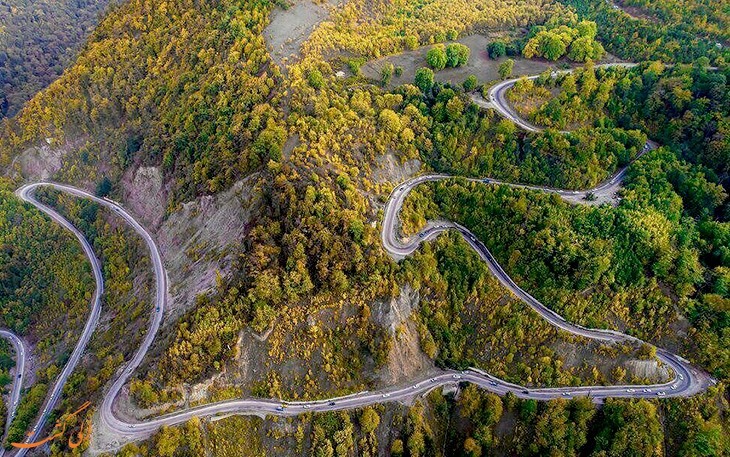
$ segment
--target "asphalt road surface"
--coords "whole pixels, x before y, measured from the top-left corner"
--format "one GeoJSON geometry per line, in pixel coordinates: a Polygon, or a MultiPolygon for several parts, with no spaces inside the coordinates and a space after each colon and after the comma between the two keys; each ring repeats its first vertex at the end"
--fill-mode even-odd
{"type": "MultiPolygon", "coordinates": [[[[362,392],[344,397],[304,402],[288,402],[277,399],[237,399],[208,404],[175,412],[140,422],[127,422],[114,414],[114,402],[122,388],[144,357],[152,343],[160,326],[167,299],[167,278],[158,248],[149,233],[117,203],[67,185],[41,182],[24,186],[16,192],[20,198],[35,206],[74,234],[81,244],[91,264],[96,284],[89,320],[68,362],[59,376],[43,406],[42,412],[28,437],[29,441],[36,439],[50,412],[58,401],[61,391],[83,352],[96,326],[101,309],[100,298],[104,288],[100,264],[84,236],[68,221],[55,211],[35,199],[32,194],[37,187],[45,186],[82,198],[90,199],[108,208],[126,221],[145,241],[150,252],[156,281],[156,298],[152,307],[149,328],[144,340],[132,359],[118,371],[117,377],[104,396],[95,426],[115,438],[105,445],[112,449],[127,442],[147,438],[162,426],[181,424],[193,417],[211,417],[238,414],[290,416],[313,411],[343,410],[392,401],[407,401],[446,384],[469,382],[501,395],[511,392],[518,397],[542,400],[588,396],[597,402],[609,397],[640,398],[657,398],[690,396],[702,391],[716,381],[681,357],[657,347],[657,358],[674,372],[674,378],[666,383],[651,385],[629,385],[550,388],[528,388],[504,381],[475,368],[464,371],[445,370],[436,376],[419,379],[412,384],[397,386],[375,392],[362,392]]],[[[408,240],[401,240],[398,235],[398,214],[407,195],[413,188],[425,182],[451,178],[444,175],[430,175],[413,178],[395,187],[386,205],[381,237],[385,249],[398,260],[414,252],[423,241],[430,240],[447,230],[457,230],[486,263],[493,274],[512,294],[526,303],[553,325],[566,332],[609,343],[641,343],[638,339],[615,331],[591,329],[570,323],[519,287],[502,268],[484,244],[463,226],[449,221],[429,222],[420,233],[408,240]]],[[[555,193],[570,201],[590,193],[620,186],[626,167],[596,188],[584,191],[566,190],[499,182],[488,178],[477,180],[489,185],[505,185],[555,193]]],[[[536,128],[516,117],[504,98],[504,91],[516,80],[510,80],[492,88],[493,102],[498,112],[529,131],[536,128]]],[[[24,362],[23,343],[17,351],[20,371],[24,362]]],[[[13,385],[13,398],[17,398],[21,386],[19,381],[13,385]]],[[[24,455],[26,450],[18,450],[17,455],[24,455]]],[[[645,151],[655,146],[649,144],[645,151]]]]}
{"type": "MultiPolygon", "coordinates": [[[[12,332],[8,330],[0,330],[0,337],[4,338],[10,342],[13,347],[16,356],[15,360],[16,364],[14,368],[10,371],[11,377],[11,385],[10,394],[8,398],[6,423],[3,435],[3,441],[7,433],[11,423],[16,413],[19,402],[22,384],[25,374],[26,351],[22,340],[12,332]]],[[[0,446],[0,456],[4,455],[5,449],[0,446]]]]}
{"type": "MultiPolygon", "coordinates": [[[[534,125],[520,117],[508,101],[506,97],[507,92],[522,78],[515,78],[498,83],[491,88],[488,93],[488,101],[495,110],[502,116],[510,120],[524,130],[532,132],[539,132],[545,129],[534,125]]],[[[608,64],[595,65],[596,68],[620,67],[629,68],[638,65],[633,63],[612,63],[608,64]]],[[[480,95],[473,94],[472,98],[479,106],[484,106],[480,95]]],[[[575,71],[572,69],[567,70],[554,71],[552,75],[557,75],[563,73],[569,73],[575,71]]],[[[539,75],[534,75],[526,78],[533,80],[539,78],[539,75]]],[[[564,134],[569,132],[561,131],[564,134]]]]}

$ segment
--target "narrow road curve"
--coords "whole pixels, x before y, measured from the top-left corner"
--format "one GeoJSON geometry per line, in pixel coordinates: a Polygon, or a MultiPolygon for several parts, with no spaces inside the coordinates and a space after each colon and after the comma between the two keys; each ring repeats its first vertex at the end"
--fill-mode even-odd
{"type": "MultiPolygon", "coordinates": [[[[386,205],[381,237],[385,249],[396,259],[401,259],[413,253],[423,241],[430,240],[447,230],[457,230],[488,266],[492,274],[515,296],[527,304],[552,325],[572,334],[609,343],[620,343],[645,344],[639,339],[613,330],[591,329],[569,322],[518,286],[500,265],[483,242],[479,240],[465,227],[455,222],[428,222],[425,228],[416,235],[404,241],[398,237],[398,216],[403,203],[411,190],[419,184],[453,178],[445,175],[427,175],[414,178],[396,187],[392,193],[386,205]]],[[[590,388],[593,398],[619,397],[674,396],[687,396],[695,394],[707,388],[714,380],[706,374],[692,367],[690,363],[681,357],[657,347],[657,358],[672,369],[676,377],[669,383],[651,386],[599,386],[590,388]]],[[[557,193],[562,196],[572,196],[573,192],[535,186],[527,186],[506,184],[510,186],[557,193]]],[[[568,390],[575,391],[575,389],[532,389],[536,399],[545,399],[544,392],[557,392],[561,395],[568,390]]],[[[619,182],[625,172],[624,168],[606,182],[619,182]]],[[[474,180],[496,185],[505,184],[494,180],[474,180]]],[[[581,191],[586,194],[595,190],[581,191]]],[[[599,187],[607,185],[603,183],[599,187]]]]}
{"type": "MultiPolygon", "coordinates": [[[[0,329],[0,337],[8,340],[13,347],[15,354],[15,366],[11,373],[11,385],[10,394],[8,398],[6,423],[1,441],[3,441],[7,435],[10,425],[15,416],[19,402],[22,384],[25,374],[26,351],[23,341],[14,333],[8,330],[0,329]]],[[[5,451],[4,447],[0,447],[0,457],[4,455],[5,451]]]]}
{"type": "MultiPolygon", "coordinates": [[[[103,293],[103,283],[102,272],[99,260],[95,255],[90,244],[80,231],[73,226],[70,222],[53,209],[35,199],[32,192],[43,183],[24,186],[16,191],[16,195],[23,200],[31,204],[46,214],[54,221],[73,233],[79,241],[83,250],[90,262],[96,285],[91,304],[91,311],[82,333],[69,359],[57,379],[42,406],[41,412],[35,424],[26,438],[26,442],[32,442],[37,439],[50,413],[56,405],[59,399],[66,381],[78,363],[89,340],[98,322],[101,311],[101,297],[103,293]]],[[[28,450],[20,449],[16,455],[23,456],[28,450]]]]}
{"type": "MultiPolygon", "coordinates": [[[[149,233],[117,203],[105,198],[99,198],[85,191],[63,184],[40,182],[21,187],[16,193],[22,199],[35,206],[74,234],[79,240],[91,264],[96,284],[91,315],[72,355],[46,400],[43,411],[27,440],[34,440],[57,401],[63,386],[76,365],[94,330],[101,310],[100,297],[103,292],[103,279],[99,262],[86,239],[72,224],[55,211],[35,199],[32,192],[39,187],[49,187],[82,198],[89,199],[111,210],[124,219],[145,241],[150,251],[156,282],[156,300],[145,339],[130,362],[123,367],[103,398],[96,426],[115,439],[105,444],[108,449],[120,446],[127,442],[148,438],[161,427],[181,424],[194,417],[209,417],[236,414],[292,416],[307,412],[343,410],[392,401],[407,401],[443,385],[467,381],[501,395],[511,392],[518,397],[542,400],[588,396],[598,402],[609,397],[640,398],[684,397],[699,393],[715,382],[710,376],[694,367],[686,359],[657,347],[657,358],[674,372],[675,377],[667,383],[648,385],[593,386],[553,388],[528,388],[504,381],[473,367],[465,371],[445,370],[433,377],[420,379],[412,385],[394,387],[375,392],[363,392],[343,397],[303,402],[290,402],[274,399],[235,399],[198,406],[139,422],[127,422],[114,415],[114,402],[122,388],[143,359],[158,331],[167,299],[167,278],[158,248],[149,233]]],[[[395,187],[386,205],[381,236],[384,249],[397,260],[413,253],[423,241],[430,240],[447,230],[457,230],[486,263],[493,274],[510,292],[530,306],[546,320],[563,331],[608,343],[643,343],[638,339],[615,331],[592,329],[570,323],[519,287],[502,268],[485,245],[463,226],[452,222],[429,222],[420,233],[408,240],[398,238],[398,216],[404,200],[412,189],[425,182],[452,178],[445,175],[430,175],[413,178],[395,187]]],[[[568,200],[620,186],[626,166],[605,182],[591,190],[577,191],[508,183],[485,178],[477,180],[492,185],[503,185],[555,193],[568,200]]],[[[498,112],[527,130],[538,131],[513,113],[503,94],[517,80],[509,80],[492,88],[490,96],[498,112]]],[[[642,153],[655,146],[649,143],[642,153]]],[[[24,455],[22,448],[16,455],[24,455]]]]}
{"type": "MultiPolygon", "coordinates": [[[[158,248],[149,233],[130,215],[114,202],[108,199],[103,199],[82,190],[67,185],[52,183],[34,183],[22,187],[15,192],[19,198],[33,205],[70,231],[79,239],[85,252],[91,263],[96,286],[92,307],[92,313],[70,358],[56,382],[50,396],[46,401],[41,415],[26,441],[31,442],[37,439],[39,432],[42,428],[49,413],[55,405],[62,389],[84,350],[96,326],[101,310],[101,298],[104,288],[101,266],[90,245],[82,233],[67,220],[53,209],[35,199],[34,192],[38,187],[44,186],[82,198],[89,199],[110,209],[125,220],[145,241],[150,251],[156,282],[156,305],[150,321],[150,326],[144,340],[132,359],[107,392],[102,403],[102,417],[112,429],[127,427],[111,413],[113,402],[119,392],[134,370],[138,367],[152,343],[159,328],[167,298],[167,277],[158,248]]],[[[26,449],[20,449],[16,455],[21,456],[25,455],[26,449]]]]}
{"type": "MultiPolygon", "coordinates": [[[[488,92],[488,101],[495,110],[503,117],[510,120],[524,130],[531,132],[540,132],[545,130],[523,119],[515,110],[508,101],[506,97],[507,92],[522,78],[513,78],[499,83],[492,86],[488,92]]],[[[631,68],[638,65],[634,63],[611,63],[595,65],[594,68],[607,68],[614,67],[631,68]]],[[[472,94],[472,100],[480,106],[484,106],[484,100],[479,94],[472,94]]],[[[555,76],[572,72],[576,69],[570,69],[566,70],[554,70],[551,74],[555,76]]],[[[524,78],[532,80],[538,79],[541,75],[532,75],[524,78]]],[[[570,133],[567,131],[561,131],[561,133],[570,133]]]]}

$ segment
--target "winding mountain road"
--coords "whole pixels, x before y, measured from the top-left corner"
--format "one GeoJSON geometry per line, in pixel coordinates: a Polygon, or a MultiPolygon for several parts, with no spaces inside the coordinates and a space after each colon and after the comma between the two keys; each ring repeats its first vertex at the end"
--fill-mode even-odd
{"type": "MultiPolygon", "coordinates": [[[[522,118],[514,109],[508,101],[506,96],[508,91],[522,78],[514,78],[499,83],[491,87],[488,93],[488,101],[491,105],[500,115],[514,123],[524,130],[531,132],[542,132],[544,129],[533,124],[522,118]]],[[[634,63],[610,63],[595,65],[594,68],[607,68],[614,67],[631,68],[638,65],[634,63]]],[[[485,106],[484,102],[480,95],[473,94],[472,99],[477,104],[481,106],[485,106]]],[[[567,70],[557,70],[552,72],[553,76],[570,73],[575,69],[569,69],[567,70]]],[[[532,80],[538,79],[541,75],[532,75],[525,78],[532,80]]],[[[570,133],[567,131],[561,131],[561,133],[570,133]]]]}
{"type": "MultiPolygon", "coordinates": [[[[54,210],[36,200],[33,194],[38,187],[49,187],[78,197],[92,200],[109,209],[125,220],[145,241],[150,252],[156,283],[156,295],[148,330],[143,342],[131,360],[119,370],[116,378],[104,396],[94,427],[102,430],[108,440],[104,443],[105,449],[113,449],[127,442],[147,438],[162,426],[181,424],[193,417],[209,417],[236,414],[291,416],[307,412],[351,409],[392,401],[407,401],[444,385],[467,381],[501,395],[510,391],[518,397],[542,400],[588,396],[598,403],[607,397],[650,398],[690,396],[702,391],[716,381],[681,357],[663,349],[657,348],[657,358],[674,372],[674,377],[669,382],[652,385],[634,385],[545,388],[528,388],[504,381],[475,368],[464,371],[445,370],[433,377],[424,377],[413,384],[318,401],[290,402],[274,399],[236,399],[203,405],[137,422],[129,422],[118,417],[114,410],[114,402],[122,388],[142,361],[158,331],[167,301],[167,277],[158,248],[149,233],[120,205],[106,198],[99,198],[85,191],[67,185],[42,182],[23,186],[16,192],[20,198],[35,206],[74,234],[80,242],[91,264],[96,284],[90,317],[71,357],[58,378],[28,439],[36,439],[50,412],[57,402],[63,386],[76,365],[96,326],[101,309],[100,297],[104,289],[101,267],[88,242],[78,229],[54,210]]],[[[466,228],[453,222],[428,222],[422,232],[404,241],[398,236],[398,216],[407,194],[421,183],[452,178],[444,175],[428,175],[412,178],[394,189],[386,205],[381,235],[384,249],[397,260],[413,253],[423,241],[430,240],[447,230],[457,230],[486,263],[493,274],[513,295],[522,300],[553,325],[566,332],[607,343],[642,343],[638,339],[615,331],[591,329],[570,323],[519,287],[502,268],[485,245],[466,228]]],[[[491,179],[474,180],[490,185],[505,185],[555,193],[571,201],[589,193],[620,186],[626,167],[594,189],[582,191],[564,190],[499,182],[491,179]]],[[[496,96],[496,103],[508,113],[509,104],[502,104],[503,97],[496,96]]],[[[24,350],[19,350],[19,367],[22,363],[24,350]]],[[[26,450],[20,449],[16,455],[24,455],[26,450]]],[[[495,109],[510,119],[499,107],[495,109]]]]}
{"type": "MultiPolygon", "coordinates": [[[[11,382],[10,395],[8,396],[9,402],[7,405],[7,414],[6,423],[3,434],[3,441],[7,434],[11,423],[15,416],[20,399],[20,395],[25,374],[26,351],[23,341],[14,333],[8,330],[1,329],[0,336],[9,341],[13,348],[16,355],[14,369],[10,371],[12,377],[11,382]]],[[[0,457],[4,456],[5,449],[0,446],[0,457]]]]}

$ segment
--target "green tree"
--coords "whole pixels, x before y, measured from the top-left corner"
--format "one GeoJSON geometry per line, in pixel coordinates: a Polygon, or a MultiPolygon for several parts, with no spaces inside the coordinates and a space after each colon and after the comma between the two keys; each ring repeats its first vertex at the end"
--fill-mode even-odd
{"type": "Polygon", "coordinates": [[[404,451],[404,445],[402,440],[401,439],[397,439],[392,442],[391,447],[391,455],[394,457],[400,457],[403,455],[404,451]]]}
{"type": "Polygon", "coordinates": [[[360,417],[360,425],[364,433],[368,434],[374,432],[378,427],[380,423],[380,418],[377,412],[372,408],[369,407],[364,409],[360,417]]]}
{"type": "Polygon", "coordinates": [[[479,443],[473,438],[469,437],[464,442],[464,450],[466,454],[470,457],[481,457],[482,453],[482,449],[479,443]]]}
{"type": "Polygon", "coordinates": [[[566,44],[560,35],[550,32],[546,32],[541,42],[540,48],[541,50],[541,54],[546,58],[553,61],[557,60],[565,54],[566,50],[566,44]]]}
{"type": "Polygon", "coordinates": [[[581,37],[586,37],[592,40],[596,38],[597,32],[597,24],[592,21],[582,21],[578,23],[576,27],[581,37]]]}
{"type": "Polygon", "coordinates": [[[446,48],[446,52],[447,66],[452,67],[457,67],[465,65],[468,61],[470,54],[470,49],[466,46],[462,44],[458,43],[450,43],[446,48]]]}
{"type": "Polygon", "coordinates": [[[572,42],[569,49],[568,58],[577,62],[584,62],[588,60],[596,60],[601,58],[605,52],[601,44],[587,36],[581,36],[572,42]]]}
{"type": "Polygon", "coordinates": [[[108,196],[112,189],[112,184],[108,177],[105,175],[102,179],[98,184],[96,188],[96,195],[100,197],[108,196]]]}
{"type": "Polygon", "coordinates": [[[381,69],[381,84],[386,87],[390,82],[392,78],[394,71],[394,66],[392,63],[386,62],[381,69]]]}
{"type": "Polygon", "coordinates": [[[514,63],[515,63],[513,59],[507,59],[499,65],[498,71],[501,79],[505,79],[511,76],[514,67],[514,63]]]}
{"type": "Polygon", "coordinates": [[[464,89],[466,92],[470,92],[476,89],[478,85],[478,80],[476,76],[472,74],[467,77],[464,81],[462,85],[464,89]]]}
{"type": "Polygon", "coordinates": [[[318,89],[322,88],[324,83],[324,79],[322,73],[318,69],[314,69],[309,72],[308,81],[311,87],[318,89]]]}
{"type": "Polygon", "coordinates": [[[444,45],[436,45],[430,49],[427,53],[426,59],[427,63],[433,70],[438,71],[444,69],[447,63],[447,57],[444,45]]]}
{"type": "Polygon", "coordinates": [[[411,50],[415,50],[419,45],[419,41],[417,37],[413,35],[409,35],[405,37],[404,42],[406,49],[411,50]]]}
{"type": "Polygon", "coordinates": [[[383,109],[379,115],[379,124],[387,131],[392,133],[396,133],[400,131],[402,127],[402,124],[400,118],[397,113],[390,109],[383,109]]]}
{"type": "Polygon", "coordinates": [[[424,94],[430,91],[434,83],[434,74],[432,70],[428,68],[421,68],[416,71],[414,83],[424,94]]]}
{"type": "Polygon", "coordinates": [[[505,55],[506,55],[506,46],[504,42],[498,40],[490,43],[487,47],[487,51],[490,58],[495,60],[505,55]]]}

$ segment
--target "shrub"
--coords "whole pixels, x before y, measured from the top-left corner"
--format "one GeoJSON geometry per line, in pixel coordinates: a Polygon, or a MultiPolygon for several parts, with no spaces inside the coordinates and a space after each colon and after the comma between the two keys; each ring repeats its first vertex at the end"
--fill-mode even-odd
{"type": "Polygon", "coordinates": [[[457,67],[465,65],[468,61],[470,54],[470,49],[466,46],[462,44],[458,43],[451,43],[446,48],[446,62],[449,67],[457,67]]]}
{"type": "Polygon", "coordinates": [[[447,57],[444,45],[438,45],[431,48],[428,52],[426,58],[428,65],[433,69],[437,71],[441,70],[446,67],[447,61],[447,57]]]}
{"type": "Polygon", "coordinates": [[[462,84],[465,91],[468,92],[475,90],[478,85],[478,80],[476,76],[472,74],[468,76],[462,84]]]}
{"type": "Polygon", "coordinates": [[[423,93],[427,93],[432,87],[434,83],[434,74],[432,70],[428,68],[421,68],[416,71],[414,83],[423,93]]]}
{"type": "Polygon", "coordinates": [[[498,58],[506,55],[506,46],[504,42],[500,41],[494,41],[487,46],[487,50],[488,54],[491,59],[498,59],[498,58]]]}
{"type": "Polygon", "coordinates": [[[324,84],[324,80],[323,76],[319,70],[315,69],[311,70],[308,76],[308,81],[311,87],[316,89],[320,89],[324,84]]]}

